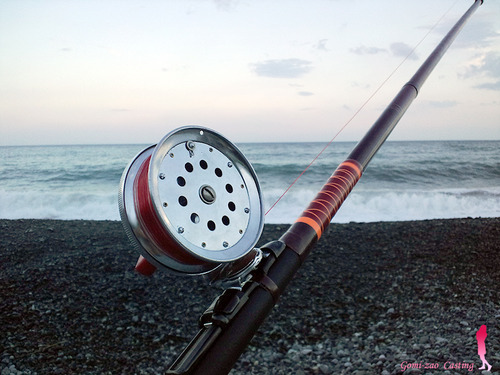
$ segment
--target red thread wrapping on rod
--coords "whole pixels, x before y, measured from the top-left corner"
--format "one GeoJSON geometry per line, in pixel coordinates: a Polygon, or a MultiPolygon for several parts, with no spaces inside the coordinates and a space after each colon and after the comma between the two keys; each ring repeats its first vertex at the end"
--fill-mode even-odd
{"type": "Polygon", "coordinates": [[[316,232],[318,239],[329,224],[333,217],[352,189],[361,177],[362,171],[361,165],[356,160],[347,160],[341,163],[308,207],[296,221],[305,223],[313,228],[316,232]]]}

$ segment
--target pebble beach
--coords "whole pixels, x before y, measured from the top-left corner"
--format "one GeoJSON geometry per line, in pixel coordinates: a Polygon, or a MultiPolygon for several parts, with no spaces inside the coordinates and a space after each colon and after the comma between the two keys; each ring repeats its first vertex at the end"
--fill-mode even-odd
{"type": "MultiPolygon", "coordinates": [[[[467,219],[335,224],[330,225],[230,374],[357,374],[500,374],[500,218],[467,219]],[[487,326],[486,358],[492,366],[491,371],[482,370],[477,350],[476,332],[482,324],[487,326]]],[[[148,278],[136,274],[133,268],[138,257],[118,221],[50,220],[27,220],[0,220],[0,374],[163,374],[197,331],[197,319],[221,291],[198,278],[181,277],[159,272],[148,278]]],[[[266,225],[260,244],[279,238],[289,225],[266,225]]]]}

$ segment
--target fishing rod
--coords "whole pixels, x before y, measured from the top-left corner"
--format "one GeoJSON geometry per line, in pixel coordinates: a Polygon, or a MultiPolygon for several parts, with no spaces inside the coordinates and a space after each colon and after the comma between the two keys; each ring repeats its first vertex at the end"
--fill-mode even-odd
{"type": "Polygon", "coordinates": [[[169,133],[156,145],[150,146],[137,155],[122,174],[119,199],[120,215],[126,232],[141,255],[136,266],[137,271],[150,276],[157,267],[179,275],[201,275],[213,283],[219,283],[226,288],[199,319],[200,330],[169,369],[166,374],[216,375],[227,374],[231,369],[277,301],[284,290],[330,223],[333,217],[360,178],[367,165],[387,138],[418,94],[423,84],[468,20],[484,0],[475,0],[473,4],[457,22],[412,77],[402,88],[382,114],[348,156],[337,168],[303,213],[280,238],[259,248],[254,248],[263,230],[263,208],[260,187],[253,168],[236,146],[219,134],[210,129],[194,126],[180,128],[169,133]]]}

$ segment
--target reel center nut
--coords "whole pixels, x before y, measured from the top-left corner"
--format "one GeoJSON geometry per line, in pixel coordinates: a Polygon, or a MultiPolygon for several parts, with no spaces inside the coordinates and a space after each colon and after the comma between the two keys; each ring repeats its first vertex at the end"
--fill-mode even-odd
{"type": "Polygon", "coordinates": [[[199,195],[202,201],[206,204],[210,205],[214,203],[216,199],[216,193],[214,189],[210,186],[208,185],[204,185],[200,188],[199,195]]]}

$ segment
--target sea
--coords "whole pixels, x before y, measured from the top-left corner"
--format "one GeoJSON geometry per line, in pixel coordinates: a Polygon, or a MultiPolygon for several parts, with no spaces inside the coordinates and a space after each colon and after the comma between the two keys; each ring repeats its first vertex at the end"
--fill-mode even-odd
{"type": "MultiPolygon", "coordinates": [[[[337,223],[417,220],[472,217],[500,217],[500,141],[387,141],[369,164],[363,175],[333,220],[337,223]]],[[[35,219],[86,220],[119,220],[118,198],[119,184],[122,173],[134,156],[149,145],[66,145],[62,146],[0,146],[0,218],[9,219],[31,218],[35,219]]],[[[237,145],[254,167],[261,186],[265,211],[270,208],[324,147],[324,143],[243,143],[237,145]]],[[[265,223],[284,224],[293,223],[313,198],[336,168],[348,155],[356,143],[337,142],[331,144],[273,208],[266,214],[265,223]]]]}

